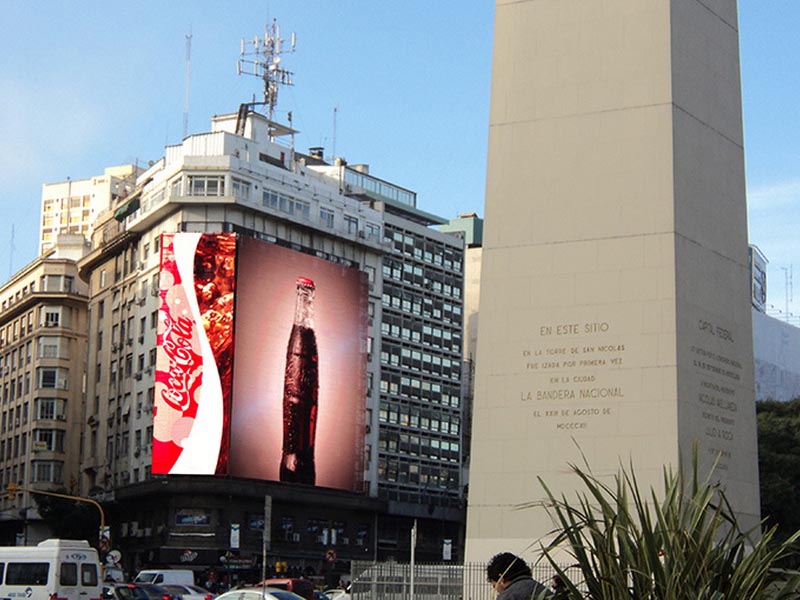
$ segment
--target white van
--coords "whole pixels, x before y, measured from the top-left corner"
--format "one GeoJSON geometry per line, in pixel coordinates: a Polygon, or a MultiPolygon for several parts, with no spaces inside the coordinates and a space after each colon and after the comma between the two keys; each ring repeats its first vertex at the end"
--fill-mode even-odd
{"type": "Polygon", "coordinates": [[[100,600],[102,595],[101,569],[97,552],[84,540],[47,539],[36,546],[12,546],[0,547],[0,598],[7,599],[44,600],[100,600]]]}
{"type": "Polygon", "coordinates": [[[170,584],[172,583],[179,584],[194,585],[194,574],[192,570],[184,569],[150,569],[140,571],[134,579],[134,583],[170,584]]]}

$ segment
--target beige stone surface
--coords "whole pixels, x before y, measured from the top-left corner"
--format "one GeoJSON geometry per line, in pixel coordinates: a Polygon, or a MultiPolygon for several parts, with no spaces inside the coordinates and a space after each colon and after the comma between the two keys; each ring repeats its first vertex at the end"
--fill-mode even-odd
{"type": "Polygon", "coordinates": [[[746,526],[756,523],[759,512],[740,95],[735,3],[729,1],[665,0],[497,0],[495,44],[477,354],[466,560],[484,560],[499,550],[532,552],[532,543],[547,536],[553,527],[542,508],[518,508],[543,499],[540,477],[556,492],[571,494],[578,482],[569,472],[569,464],[588,462],[598,475],[610,476],[632,460],[643,485],[660,487],[663,468],[689,458],[696,444],[705,470],[719,457],[718,475],[746,526]]]}

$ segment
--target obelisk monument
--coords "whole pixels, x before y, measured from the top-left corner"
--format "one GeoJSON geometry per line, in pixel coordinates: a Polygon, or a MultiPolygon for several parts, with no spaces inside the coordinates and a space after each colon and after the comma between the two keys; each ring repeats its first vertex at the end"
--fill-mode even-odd
{"type": "Polygon", "coordinates": [[[546,539],[553,526],[543,509],[517,507],[544,498],[538,476],[554,491],[571,496],[580,485],[567,466],[587,459],[596,475],[607,476],[633,461],[640,485],[661,490],[663,466],[689,462],[695,445],[705,472],[719,458],[715,476],[724,484],[744,527],[758,523],[759,503],[737,14],[735,0],[497,0],[483,253],[469,493],[466,560],[482,561],[499,551],[521,552],[537,539],[546,539]]]}

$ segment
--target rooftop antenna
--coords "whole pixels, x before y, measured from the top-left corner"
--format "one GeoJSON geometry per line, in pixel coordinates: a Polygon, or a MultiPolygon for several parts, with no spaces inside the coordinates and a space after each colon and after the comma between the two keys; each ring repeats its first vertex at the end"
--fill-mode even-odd
{"type": "Polygon", "coordinates": [[[337,126],[337,122],[338,106],[334,106],[333,111],[333,125],[332,148],[332,161],[336,161],[336,144],[337,126]]]}
{"type": "Polygon", "coordinates": [[[791,264],[787,267],[780,267],[784,271],[785,285],[785,319],[788,323],[789,317],[789,311],[790,303],[793,302],[793,265],[791,264]]]}
{"type": "Polygon", "coordinates": [[[238,73],[253,75],[263,80],[263,102],[268,108],[269,120],[273,119],[278,100],[278,90],[280,85],[293,86],[292,77],[293,73],[280,67],[282,54],[295,52],[296,36],[293,32],[290,39],[290,48],[284,48],[285,39],[281,38],[277,19],[273,19],[272,25],[265,27],[263,39],[257,36],[251,41],[247,42],[242,38],[240,56],[238,63],[238,73]],[[252,66],[252,71],[245,70],[245,66],[252,66]]]}
{"type": "Polygon", "coordinates": [[[185,36],[186,43],[185,50],[185,86],[184,95],[183,118],[183,140],[188,136],[189,114],[190,82],[190,71],[191,43],[192,35],[191,32],[185,36]]]}
{"type": "Polygon", "coordinates": [[[10,280],[13,273],[13,256],[15,248],[14,242],[15,240],[15,226],[12,222],[11,231],[10,241],[9,264],[9,274],[8,276],[10,280]]]}

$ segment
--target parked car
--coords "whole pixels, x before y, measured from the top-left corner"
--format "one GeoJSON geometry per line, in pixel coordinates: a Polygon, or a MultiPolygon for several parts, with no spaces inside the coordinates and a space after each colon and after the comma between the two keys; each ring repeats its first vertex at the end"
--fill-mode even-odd
{"type": "Polygon", "coordinates": [[[327,595],[330,600],[350,600],[350,594],[346,590],[342,589],[331,589],[323,591],[326,596],[327,595]]]}
{"type": "Polygon", "coordinates": [[[161,585],[169,583],[180,584],[193,585],[195,581],[193,571],[186,569],[147,569],[139,572],[133,580],[134,583],[149,583],[161,585]]]}
{"type": "Polygon", "coordinates": [[[324,592],[318,590],[314,592],[314,599],[317,600],[331,600],[331,598],[324,592]]]}
{"type": "Polygon", "coordinates": [[[217,596],[216,600],[304,600],[302,597],[290,591],[272,588],[252,588],[243,588],[227,592],[217,596]]]}
{"type": "Polygon", "coordinates": [[[179,584],[162,584],[162,587],[169,591],[171,594],[179,600],[212,600],[216,595],[201,587],[195,585],[179,584]]]}
{"type": "Polygon", "coordinates": [[[292,592],[305,600],[314,600],[314,585],[310,580],[302,578],[271,578],[258,583],[257,586],[263,586],[280,590],[286,590],[292,592]]]}
{"type": "Polygon", "coordinates": [[[107,583],[103,585],[103,600],[150,600],[149,596],[137,584],[117,583],[107,583]]]}
{"type": "Polygon", "coordinates": [[[144,591],[150,600],[178,600],[176,596],[162,585],[151,584],[147,583],[135,583],[136,586],[144,591]]]}
{"type": "Polygon", "coordinates": [[[280,590],[286,590],[292,592],[305,600],[314,600],[314,585],[310,580],[303,578],[271,578],[258,583],[256,586],[263,586],[280,590]]]}

